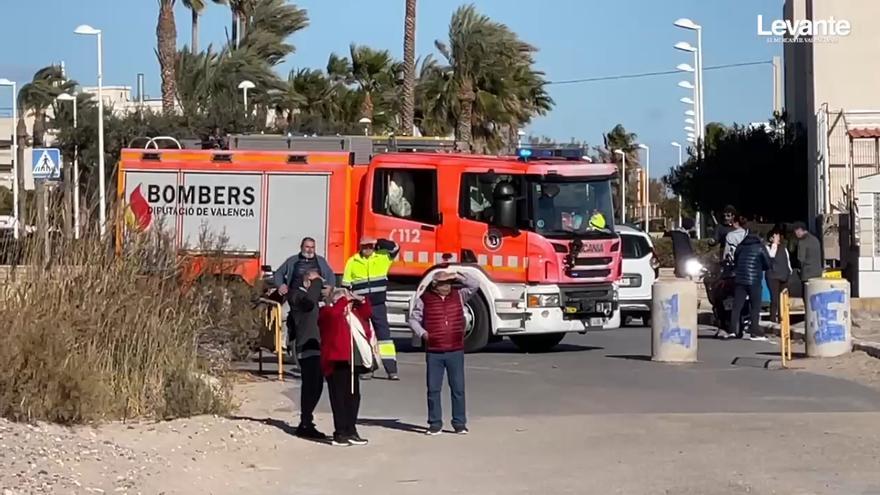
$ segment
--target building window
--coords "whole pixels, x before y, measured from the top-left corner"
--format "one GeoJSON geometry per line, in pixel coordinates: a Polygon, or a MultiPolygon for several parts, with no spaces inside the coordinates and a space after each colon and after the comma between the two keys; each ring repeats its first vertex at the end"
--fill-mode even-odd
{"type": "Polygon", "coordinates": [[[413,169],[400,169],[382,168],[375,171],[373,186],[373,197],[372,206],[373,212],[380,214],[427,224],[435,225],[439,223],[437,200],[437,175],[435,170],[413,169]]]}

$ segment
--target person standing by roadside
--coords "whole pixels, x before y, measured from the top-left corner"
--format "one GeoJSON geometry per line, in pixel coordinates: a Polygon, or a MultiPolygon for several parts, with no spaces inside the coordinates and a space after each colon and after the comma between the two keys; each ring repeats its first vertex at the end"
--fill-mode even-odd
{"type": "Polygon", "coordinates": [[[774,323],[780,323],[780,308],[781,294],[788,286],[788,280],[792,272],[789,254],[783,240],[782,231],[774,229],[769,235],[768,252],[771,261],[771,265],[770,269],[767,273],[767,282],[770,295],[770,320],[774,323]]]}
{"type": "Polygon", "coordinates": [[[802,222],[796,222],[793,227],[793,231],[798,239],[797,248],[797,258],[799,266],[799,275],[802,286],[802,297],[806,299],[806,285],[809,279],[821,277],[823,272],[823,265],[821,247],[818,239],[811,233],[807,229],[806,225],[802,222]]]}
{"type": "MultiPolygon", "coordinates": [[[[395,346],[388,321],[386,304],[386,294],[388,283],[388,274],[399,250],[398,245],[392,241],[364,236],[360,241],[359,251],[347,261],[343,274],[342,285],[350,289],[353,294],[367,298],[372,306],[371,322],[377,336],[379,353],[389,380],[399,380],[395,346]]],[[[364,374],[365,379],[371,378],[371,374],[364,374]]]]}
{"type": "Polygon", "coordinates": [[[428,417],[428,436],[441,434],[443,422],[441,400],[441,393],[444,375],[448,375],[452,404],[452,423],[455,433],[468,434],[465,397],[464,342],[466,321],[464,314],[464,308],[468,300],[476,294],[479,286],[476,280],[464,274],[451,271],[440,271],[435,274],[429,288],[416,300],[410,319],[410,325],[415,335],[424,341],[426,350],[426,370],[428,417]],[[452,285],[457,282],[461,283],[465,286],[459,289],[452,285]]]}
{"type": "Polygon", "coordinates": [[[336,276],[326,259],[316,253],[316,242],[314,238],[304,237],[301,242],[299,253],[288,258],[274,273],[274,284],[280,295],[286,298],[290,309],[287,320],[287,327],[288,333],[287,340],[289,349],[291,343],[296,340],[297,331],[296,324],[298,308],[291,301],[292,296],[301,287],[306,273],[310,271],[317,271],[322,279],[322,285],[330,290],[335,284],[336,276]]]}
{"type": "MultiPolygon", "coordinates": [[[[767,250],[759,237],[750,233],[739,244],[734,255],[734,267],[735,285],[734,302],[731,314],[730,328],[737,338],[743,338],[744,330],[740,325],[742,312],[748,299],[750,314],[750,334],[755,335],[755,329],[759,328],[762,290],[762,283],[764,272],[770,269],[771,264],[767,250]]],[[[723,338],[728,338],[723,330],[718,333],[723,338]]]]}
{"type": "Polygon", "coordinates": [[[299,363],[301,378],[300,422],[295,434],[302,438],[317,440],[325,440],[327,436],[316,429],[313,414],[322,394],[324,378],[321,367],[321,349],[318,322],[320,301],[328,295],[318,271],[312,268],[305,273],[302,286],[295,290],[291,298],[291,312],[297,333],[296,344],[296,356],[299,363]]]}
{"type": "Polygon", "coordinates": [[[357,431],[357,421],[361,397],[360,392],[360,382],[355,375],[364,371],[364,360],[372,360],[372,354],[362,355],[358,346],[353,345],[358,337],[352,332],[356,332],[368,342],[372,335],[369,321],[371,313],[369,300],[350,293],[347,289],[340,288],[334,290],[328,304],[320,309],[318,323],[322,343],[321,364],[322,371],[327,380],[334,423],[333,445],[341,446],[354,445],[366,445],[368,441],[360,437],[357,431]]]}
{"type": "Polygon", "coordinates": [[[738,246],[745,238],[748,234],[748,230],[746,228],[747,222],[744,216],[735,216],[732,225],[732,229],[726,234],[723,252],[722,263],[726,262],[728,264],[733,262],[735,253],[738,246]]]}
{"type": "Polygon", "coordinates": [[[316,254],[316,242],[314,238],[304,237],[301,242],[299,253],[288,258],[274,273],[274,283],[281,295],[286,295],[290,290],[299,288],[306,272],[312,270],[318,271],[326,286],[331,287],[335,286],[335,275],[332,268],[323,256],[316,254]]]}
{"type": "Polygon", "coordinates": [[[727,205],[724,209],[722,215],[722,222],[716,227],[712,241],[713,245],[719,245],[719,257],[723,260],[724,249],[726,245],[726,240],[727,234],[734,230],[733,223],[737,215],[736,210],[732,205],[727,205]]]}

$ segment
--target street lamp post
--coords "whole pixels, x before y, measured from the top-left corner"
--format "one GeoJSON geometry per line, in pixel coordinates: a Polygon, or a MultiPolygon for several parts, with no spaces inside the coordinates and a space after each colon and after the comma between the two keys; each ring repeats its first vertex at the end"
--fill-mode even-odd
{"type": "MultiPolygon", "coordinates": [[[[697,45],[695,48],[686,43],[680,43],[676,44],[676,48],[686,51],[692,51],[694,54],[694,65],[693,70],[694,74],[695,86],[694,108],[697,126],[697,131],[692,141],[689,136],[687,140],[695,145],[697,156],[701,158],[705,139],[706,125],[704,111],[704,89],[703,66],[702,37],[702,26],[687,18],[679,18],[674,23],[675,26],[687,30],[696,31],[697,37],[697,45]],[[689,50],[684,47],[678,45],[686,45],[691,48],[689,50]]],[[[696,230],[697,238],[700,238],[701,232],[701,215],[698,210],[695,215],[696,230]]],[[[680,67],[679,65],[680,70],[687,70],[680,67]]]]}
{"type": "MultiPolygon", "coordinates": [[[[75,143],[73,169],[73,199],[74,221],[74,239],[80,239],[80,197],[78,157],[78,143],[75,143]]],[[[75,131],[77,128],[77,96],[66,93],[61,93],[56,99],[60,101],[68,101],[72,102],[73,114],[73,125],[75,131]]]]}
{"type": "Polygon", "coordinates": [[[644,211],[645,233],[649,233],[649,211],[650,203],[649,199],[650,185],[650,177],[649,173],[650,169],[650,149],[648,145],[643,144],[639,144],[638,147],[646,151],[645,174],[645,209],[644,211]]]}
{"type": "Polygon", "coordinates": [[[626,222],[626,154],[623,150],[619,149],[615,149],[613,153],[620,155],[622,159],[621,174],[621,222],[622,224],[626,222]]]}
{"type": "MultiPolygon", "coordinates": [[[[682,145],[679,143],[674,141],[670,144],[678,149],[678,165],[680,170],[683,163],[682,154],[682,145]]],[[[678,196],[678,224],[679,228],[682,228],[682,199],[680,193],[678,196]]]]}
{"type": "Polygon", "coordinates": [[[18,173],[19,165],[17,157],[18,148],[16,127],[17,117],[17,94],[15,82],[5,78],[0,80],[0,86],[7,86],[11,87],[12,93],[12,137],[11,160],[12,165],[13,213],[13,234],[15,239],[19,239],[19,177],[18,173]]]}
{"type": "Polygon", "coordinates": [[[705,125],[703,101],[704,88],[703,71],[702,40],[702,26],[687,18],[681,18],[674,22],[675,26],[683,29],[696,31],[697,37],[697,46],[694,53],[695,57],[695,76],[697,97],[694,99],[698,102],[697,107],[698,121],[700,125],[699,142],[705,138],[705,125]]]}
{"type": "Polygon", "coordinates": [[[243,96],[244,110],[247,117],[248,108],[247,99],[248,89],[255,89],[255,84],[248,80],[243,80],[237,87],[243,91],[243,96]]]}
{"type": "Polygon", "coordinates": [[[99,229],[101,238],[104,239],[106,232],[106,200],[104,144],[103,91],[103,64],[102,31],[88,25],[80,25],[74,30],[75,34],[86,35],[93,35],[97,37],[97,69],[98,99],[98,144],[99,152],[98,157],[99,191],[99,229]]]}

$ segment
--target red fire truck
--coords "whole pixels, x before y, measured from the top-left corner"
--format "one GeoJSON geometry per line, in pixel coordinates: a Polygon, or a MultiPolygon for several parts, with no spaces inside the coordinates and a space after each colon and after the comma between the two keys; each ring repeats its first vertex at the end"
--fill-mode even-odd
{"type": "Polygon", "coordinates": [[[341,273],[347,258],[354,254],[359,236],[393,239],[401,248],[390,275],[389,320],[393,327],[406,327],[414,296],[425,288],[434,271],[455,263],[479,278],[481,291],[467,306],[466,350],[474,351],[499,338],[510,337],[520,348],[530,351],[548,350],[561,341],[565,333],[618,326],[617,283],[621,273],[621,244],[613,228],[612,180],[617,173],[615,165],[589,163],[579,159],[531,156],[528,149],[511,158],[448,153],[382,153],[363,161],[350,151],[297,151],[295,146],[283,151],[156,149],[125,149],[120,158],[118,192],[127,219],[119,234],[120,239],[154,228],[165,228],[181,251],[193,255],[200,232],[208,231],[223,235],[230,250],[224,254],[242,280],[255,282],[266,267],[276,267],[297,250],[302,237],[313,237],[335,271],[341,273]]]}

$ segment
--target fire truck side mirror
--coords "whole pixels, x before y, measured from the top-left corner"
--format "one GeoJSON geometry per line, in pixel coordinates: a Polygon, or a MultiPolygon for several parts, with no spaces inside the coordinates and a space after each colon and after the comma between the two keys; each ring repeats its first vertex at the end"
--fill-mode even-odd
{"type": "Polygon", "coordinates": [[[507,228],[516,228],[517,224],[516,191],[513,185],[508,182],[502,182],[497,184],[493,192],[493,206],[494,214],[492,223],[497,226],[507,228]]]}

